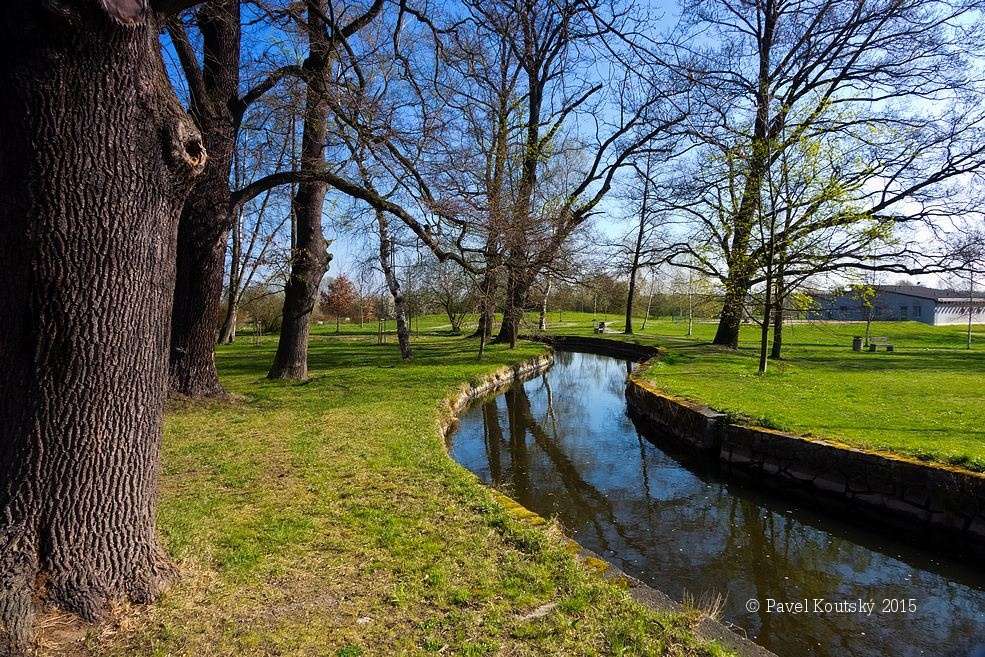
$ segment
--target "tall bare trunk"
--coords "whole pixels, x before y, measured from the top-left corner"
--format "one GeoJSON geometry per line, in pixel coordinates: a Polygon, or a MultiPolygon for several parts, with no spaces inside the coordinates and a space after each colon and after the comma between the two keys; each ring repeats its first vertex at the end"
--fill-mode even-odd
{"type": "Polygon", "coordinates": [[[0,567],[0,655],[19,655],[30,647],[34,606],[52,604],[91,620],[101,617],[115,600],[145,602],[154,598],[170,570],[156,542],[154,511],[167,366],[176,235],[179,212],[191,182],[204,166],[205,154],[198,131],[177,103],[160,62],[157,19],[137,2],[62,2],[55,10],[44,3],[11,2],[0,8],[0,79],[5,93],[0,105],[0,312],[0,567]]]}
{"type": "Polygon", "coordinates": [[[773,322],[773,335],[770,358],[777,360],[782,358],[783,335],[784,323],[785,319],[784,314],[784,306],[787,294],[785,286],[785,279],[784,268],[782,259],[785,255],[781,252],[781,259],[776,277],[773,322]]]}
{"type": "Polygon", "coordinates": [[[240,284],[242,277],[242,217],[236,216],[232,234],[232,246],[230,271],[227,289],[226,304],[222,325],[220,331],[219,344],[225,344],[232,343],[236,337],[237,307],[239,296],[240,284]]]}
{"type": "Polygon", "coordinates": [[[307,85],[302,135],[301,158],[302,180],[292,203],[297,225],[290,277],[285,292],[282,325],[276,354],[268,378],[300,380],[307,378],[307,358],[311,316],[316,305],[319,286],[331,260],[321,223],[327,185],[312,178],[325,167],[324,153],[329,109],[329,76],[332,63],[328,37],[321,17],[323,1],[308,7],[308,33],[310,53],[304,64],[307,85]]]}
{"type": "Polygon", "coordinates": [[[548,302],[551,289],[551,282],[550,277],[548,277],[545,286],[544,293],[542,297],[538,326],[539,330],[544,331],[548,328],[547,324],[548,302]]]}
{"type": "Polygon", "coordinates": [[[635,244],[629,272],[629,286],[626,306],[624,334],[633,335],[633,314],[637,284],[637,277],[640,266],[640,260],[646,229],[646,222],[649,209],[648,205],[651,164],[649,157],[644,174],[642,198],[635,244]]]}
{"type": "Polygon", "coordinates": [[[394,266],[395,253],[393,240],[389,230],[389,226],[385,212],[376,211],[376,217],[379,236],[379,252],[380,262],[389,291],[394,302],[395,319],[399,348],[403,360],[410,360],[413,355],[411,344],[406,299],[401,288],[394,266]]]}

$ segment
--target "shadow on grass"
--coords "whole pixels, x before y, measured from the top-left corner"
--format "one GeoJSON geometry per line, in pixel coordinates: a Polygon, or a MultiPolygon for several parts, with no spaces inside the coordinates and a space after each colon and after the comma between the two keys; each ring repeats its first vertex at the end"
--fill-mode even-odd
{"type": "MultiPolygon", "coordinates": [[[[309,370],[313,378],[319,377],[320,372],[340,369],[367,368],[399,371],[403,365],[395,336],[390,336],[387,343],[377,344],[375,337],[361,337],[343,334],[313,336],[309,345],[309,370]]],[[[444,368],[506,362],[509,358],[506,351],[490,349],[481,362],[478,358],[478,341],[467,338],[436,331],[415,336],[418,340],[412,340],[414,368],[444,368]]],[[[217,355],[220,371],[223,376],[242,376],[265,377],[276,350],[276,336],[266,336],[264,344],[257,346],[246,342],[221,349],[217,355]]]]}

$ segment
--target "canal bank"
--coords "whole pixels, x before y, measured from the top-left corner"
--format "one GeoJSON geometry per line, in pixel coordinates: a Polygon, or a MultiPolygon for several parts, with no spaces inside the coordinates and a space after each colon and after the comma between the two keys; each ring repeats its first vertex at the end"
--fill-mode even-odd
{"type": "Polygon", "coordinates": [[[626,360],[557,352],[553,368],[467,410],[449,445],[453,457],[495,488],[541,516],[557,518],[569,536],[622,571],[677,600],[692,599],[704,606],[718,595],[723,619],[780,656],[973,655],[983,647],[976,642],[976,628],[985,626],[985,586],[977,569],[917,550],[881,532],[867,530],[789,502],[786,498],[720,475],[707,459],[695,458],[695,449],[677,454],[639,433],[626,412],[626,360]],[[802,599],[838,603],[850,600],[881,601],[913,597],[918,611],[885,615],[806,614],[778,613],[783,604],[802,599]]]}
{"type": "Polygon", "coordinates": [[[985,556],[985,474],[936,463],[919,461],[899,455],[869,451],[818,439],[736,422],[724,413],[662,391],[641,375],[647,364],[627,380],[626,395],[630,411],[640,421],[648,424],[653,432],[722,465],[723,472],[796,498],[801,504],[808,504],[862,523],[879,525],[893,532],[903,532],[912,542],[943,548],[953,553],[985,556]]]}
{"type": "Polygon", "coordinates": [[[607,339],[603,337],[538,335],[529,337],[558,349],[610,356],[641,364],[627,382],[626,396],[630,413],[656,440],[696,453],[697,458],[718,462],[722,473],[797,499],[801,503],[864,525],[875,525],[904,536],[914,544],[933,547],[960,556],[985,557],[985,474],[941,463],[922,461],[901,455],[861,449],[831,441],[762,427],[739,421],[716,409],[662,391],[644,376],[652,361],[661,357],[660,348],[626,340],[607,339]]]}
{"type": "MultiPolygon", "coordinates": [[[[627,362],[636,362],[655,356],[657,350],[612,348],[612,341],[575,338],[567,341],[541,340],[552,347],[547,353],[509,367],[502,368],[486,376],[463,384],[457,392],[444,401],[438,429],[448,445],[458,429],[462,413],[486,397],[498,394],[543,374],[554,365],[556,349],[561,348],[572,350],[577,348],[585,352],[628,358],[627,362]]],[[[625,589],[635,601],[657,611],[687,613],[685,606],[664,592],[627,573],[611,561],[571,538],[567,538],[569,546],[582,562],[606,579],[625,589]]],[[[696,610],[690,611],[699,615],[696,621],[696,634],[703,639],[716,642],[739,657],[776,657],[775,654],[751,641],[720,621],[696,610]]],[[[529,524],[542,525],[546,523],[544,517],[512,498],[497,490],[497,499],[514,517],[529,524]]]]}

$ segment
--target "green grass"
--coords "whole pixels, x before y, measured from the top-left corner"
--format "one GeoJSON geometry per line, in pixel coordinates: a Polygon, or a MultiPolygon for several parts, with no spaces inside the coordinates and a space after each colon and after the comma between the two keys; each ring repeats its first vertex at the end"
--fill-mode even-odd
{"type": "Polygon", "coordinates": [[[493,345],[482,363],[476,361],[474,340],[432,334],[415,338],[416,359],[410,364],[400,364],[393,336],[385,346],[349,325],[340,337],[328,325],[317,327],[311,343],[311,380],[299,385],[264,379],[277,338],[267,335],[257,347],[248,335],[218,351],[218,364],[224,385],[243,399],[231,403],[193,404],[169,410],[165,432],[159,526],[167,548],[179,566],[182,578],[158,603],[126,617],[116,631],[89,638],[91,655],[209,656],[530,655],[721,655],[717,646],[699,646],[691,634],[694,615],[653,613],[631,601],[625,591],[576,560],[554,523],[535,526],[507,510],[485,487],[448,457],[437,427],[442,400],[466,381],[540,352],[541,345],[523,344],[514,352],[493,345]],[[558,605],[541,618],[523,618],[549,602],[558,605]]]}
{"type": "MultiPolygon", "coordinates": [[[[612,339],[631,339],[664,347],[668,354],[646,371],[645,376],[661,389],[766,426],[842,442],[862,448],[890,451],[923,459],[935,460],[980,471],[985,470],[985,326],[974,326],[972,351],[965,348],[966,326],[934,327],[915,322],[885,322],[873,324],[873,336],[888,336],[896,353],[855,353],[850,348],[852,336],[864,333],[863,323],[805,323],[786,326],[784,360],[770,362],[766,376],[757,376],[759,327],[743,326],[739,351],[723,350],[710,345],[717,325],[713,322],[697,322],[692,337],[687,337],[685,323],[650,320],[642,333],[636,320],[637,334],[631,338],[607,333],[612,339]]],[[[565,334],[591,334],[591,314],[562,313],[562,323],[555,321],[549,330],[565,334]]],[[[622,330],[622,319],[608,315],[615,330],[622,330]]]]}

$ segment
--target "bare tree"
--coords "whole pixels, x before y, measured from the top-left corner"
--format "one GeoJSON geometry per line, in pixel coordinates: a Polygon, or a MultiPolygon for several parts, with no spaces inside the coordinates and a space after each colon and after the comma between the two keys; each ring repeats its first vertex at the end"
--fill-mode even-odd
{"type": "MultiPolygon", "coordinates": [[[[373,112],[351,111],[341,119],[369,145],[370,166],[388,171],[399,192],[384,198],[370,190],[341,186],[380,210],[393,211],[440,259],[452,259],[471,272],[481,274],[482,299],[493,301],[499,281],[503,283],[504,317],[497,339],[514,344],[532,286],[576,231],[589,220],[632,155],[644,152],[681,116],[664,107],[665,89],[643,75],[642,51],[628,46],[629,36],[644,25],[631,6],[609,1],[523,2],[463,2],[464,12],[451,12],[441,26],[428,23],[436,54],[415,60],[403,50],[392,53],[397,65],[375,78],[365,69],[351,107],[375,106],[373,112]],[[606,74],[596,65],[601,58],[606,60],[606,74]]],[[[480,307],[480,335],[491,329],[492,305],[480,307]]]]}
{"type": "Polygon", "coordinates": [[[633,162],[628,183],[621,196],[631,208],[633,229],[621,242],[615,245],[615,251],[620,260],[625,262],[626,271],[628,275],[628,288],[626,300],[624,333],[630,335],[634,333],[633,318],[636,299],[638,295],[638,278],[643,268],[655,266],[664,258],[663,242],[666,237],[661,230],[662,226],[661,217],[658,211],[660,205],[653,200],[656,157],[651,151],[643,157],[641,162],[633,162]]]}
{"type": "Polygon", "coordinates": [[[676,119],[659,115],[661,96],[651,87],[642,86],[628,65],[635,57],[626,35],[640,28],[640,18],[629,8],[610,2],[519,2],[507,1],[468,4],[475,28],[510,44],[523,94],[523,112],[519,140],[519,170],[501,231],[506,282],[504,317],[497,339],[514,345],[530,287],[576,228],[586,221],[611,188],[615,176],[633,154],[641,152],[676,119]],[[582,163],[562,175],[557,193],[545,195],[540,179],[554,152],[561,156],[576,151],[582,163]],[[588,113],[599,125],[591,135],[580,134],[571,126],[588,113]],[[608,58],[610,79],[593,78],[591,72],[597,58],[608,58]],[[591,63],[584,57],[587,53],[594,53],[591,63]]]}
{"type": "Polygon", "coordinates": [[[231,187],[231,166],[247,112],[282,80],[300,75],[301,67],[291,62],[280,65],[261,66],[254,74],[246,91],[241,93],[242,69],[240,54],[243,32],[240,0],[208,0],[184,19],[174,15],[167,23],[167,31],[184,75],[190,111],[202,133],[205,144],[211,155],[210,163],[188,197],[179,226],[177,270],[172,320],[169,374],[170,389],[173,393],[195,397],[211,397],[224,395],[215,367],[213,354],[218,329],[227,241],[240,204],[247,199],[231,187]],[[192,22],[197,28],[201,45],[197,48],[187,29],[192,22]]]}
{"type": "Polygon", "coordinates": [[[331,258],[322,228],[322,213],[328,182],[316,176],[326,168],[325,151],[332,93],[330,77],[334,66],[347,52],[348,39],[372,21],[381,12],[383,0],[376,0],[370,7],[351,18],[336,15],[333,2],[310,2],[307,9],[307,33],[309,52],[302,68],[305,85],[305,107],[302,120],[300,183],[294,201],[294,214],[297,224],[296,240],[292,250],[292,268],[285,295],[284,317],[274,361],[268,373],[269,378],[304,380],[307,376],[307,357],[310,322],[321,280],[327,270],[331,258]]]}
{"type": "Polygon", "coordinates": [[[401,356],[403,360],[410,360],[413,355],[411,340],[406,289],[401,286],[396,270],[397,247],[395,238],[392,234],[386,213],[380,210],[374,210],[379,237],[379,260],[387,288],[393,300],[396,329],[401,356]]]}
{"type": "Polygon", "coordinates": [[[443,263],[435,259],[427,262],[422,274],[427,293],[432,302],[442,309],[448,319],[453,334],[460,334],[465,320],[476,307],[477,295],[474,291],[469,275],[452,263],[443,263]]]}
{"type": "MultiPolygon", "coordinates": [[[[239,205],[234,212],[234,220],[230,238],[230,248],[225,307],[219,333],[218,343],[231,343],[235,339],[237,324],[237,312],[246,289],[250,287],[259,275],[267,285],[279,272],[277,267],[271,267],[277,259],[283,257],[285,250],[282,246],[283,230],[292,218],[291,210],[284,211],[285,187],[265,191],[257,198],[239,205]]],[[[255,178],[264,163],[262,157],[242,157],[242,145],[234,160],[234,176],[237,188],[241,188],[251,178],[255,178]],[[247,167],[239,163],[244,159],[248,159],[252,171],[248,177],[245,171],[247,167]]],[[[290,139],[279,138],[280,144],[273,144],[266,139],[255,145],[255,149],[276,148],[279,152],[275,166],[280,169],[289,155],[290,139]]],[[[293,117],[289,117],[286,130],[294,130],[293,117]]],[[[286,205],[291,205],[288,197],[286,205]]],[[[289,248],[285,256],[289,258],[289,248]]]]}
{"type": "MultiPolygon", "coordinates": [[[[781,241],[872,220],[900,224],[934,221],[946,213],[960,214],[970,199],[952,193],[950,185],[983,167],[981,85],[967,56],[981,52],[983,29],[973,18],[982,8],[980,0],[854,2],[850,0],[800,0],[793,2],[736,3],[729,0],[702,0],[689,6],[682,42],[710,44],[682,49],[680,73],[695,84],[695,104],[705,109],[692,115],[688,131],[721,165],[718,179],[685,186],[691,198],[679,204],[681,212],[692,216],[704,235],[682,249],[700,261],[703,270],[720,278],[726,295],[715,343],[735,348],[747,294],[761,276],[766,244],[754,245],[766,177],[786,151],[809,139],[836,143],[843,157],[835,177],[851,194],[850,211],[815,213],[789,229],[781,241]],[[715,248],[714,256],[700,252],[705,245],[715,248]]],[[[922,255],[922,249],[909,247],[885,254],[896,259],[922,255]]],[[[860,264],[854,252],[830,268],[860,264]]]]}

